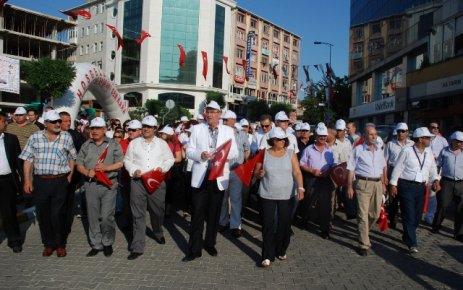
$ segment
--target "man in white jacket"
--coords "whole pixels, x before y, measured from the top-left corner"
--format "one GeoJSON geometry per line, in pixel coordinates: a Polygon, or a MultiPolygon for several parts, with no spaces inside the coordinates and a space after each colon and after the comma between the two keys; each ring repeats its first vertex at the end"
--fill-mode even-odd
{"type": "Polygon", "coordinates": [[[232,140],[231,148],[228,155],[227,160],[233,159],[238,157],[238,151],[233,129],[227,126],[218,124],[222,113],[220,107],[215,101],[211,101],[206,107],[206,119],[207,123],[199,124],[193,127],[188,147],[186,153],[188,158],[194,161],[192,169],[192,177],[191,186],[193,187],[192,202],[193,212],[191,220],[190,236],[187,253],[183,260],[185,262],[191,261],[202,256],[204,221],[207,221],[206,233],[204,243],[204,249],[212,256],[217,256],[217,251],[215,247],[219,220],[224,191],[228,188],[230,170],[228,162],[226,161],[222,176],[212,181],[208,181],[209,174],[213,165],[212,162],[216,149],[229,140],[232,140]]]}

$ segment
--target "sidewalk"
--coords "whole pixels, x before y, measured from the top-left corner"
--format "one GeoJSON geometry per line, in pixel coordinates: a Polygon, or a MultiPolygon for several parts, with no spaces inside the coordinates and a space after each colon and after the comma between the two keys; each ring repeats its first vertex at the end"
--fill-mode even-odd
{"type": "MultiPolygon", "coordinates": [[[[260,228],[253,220],[244,220],[243,235],[240,239],[233,239],[229,233],[219,234],[217,248],[219,253],[218,257],[210,257],[204,250],[202,258],[186,263],[181,261],[186,251],[188,222],[179,215],[174,214],[165,223],[166,245],[159,245],[148,236],[145,253],[135,261],[128,261],[127,243],[121,231],[117,232],[113,256],[107,258],[101,253],[91,259],[85,256],[89,249],[82,221],[78,219],[74,220],[73,231],[69,239],[68,256],[64,258],[51,257],[45,258],[41,256],[42,247],[38,225],[34,219],[22,224],[26,237],[23,253],[13,255],[2,236],[0,248],[0,289],[47,289],[51,288],[68,289],[266,289],[402,289],[444,288],[463,289],[463,244],[451,238],[451,225],[449,221],[445,222],[442,234],[433,235],[425,225],[418,230],[419,254],[410,257],[401,241],[401,223],[398,230],[388,230],[381,234],[375,225],[371,238],[373,245],[370,256],[362,257],[357,254],[356,225],[354,221],[346,221],[339,218],[335,220],[331,240],[323,240],[315,233],[293,227],[294,232],[288,252],[288,260],[284,262],[277,261],[268,269],[259,268],[261,239],[260,228]]],[[[251,217],[255,218],[255,213],[251,213],[251,217]]]]}

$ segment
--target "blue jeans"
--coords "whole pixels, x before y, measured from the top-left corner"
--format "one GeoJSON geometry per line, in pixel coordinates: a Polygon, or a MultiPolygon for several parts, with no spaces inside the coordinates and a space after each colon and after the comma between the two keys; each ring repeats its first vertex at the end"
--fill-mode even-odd
{"type": "Polygon", "coordinates": [[[437,207],[437,200],[436,195],[431,196],[431,194],[428,199],[428,206],[427,211],[425,216],[425,220],[427,224],[432,224],[437,207]]]}
{"type": "Polygon", "coordinates": [[[416,235],[416,230],[421,220],[423,210],[425,195],[426,187],[426,183],[417,183],[401,179],[399,179],[398,186],[401,213],[402,220],[403,226],[403,234],[402,238],[405,243],[409,248],[417,246],[416,235]]]}

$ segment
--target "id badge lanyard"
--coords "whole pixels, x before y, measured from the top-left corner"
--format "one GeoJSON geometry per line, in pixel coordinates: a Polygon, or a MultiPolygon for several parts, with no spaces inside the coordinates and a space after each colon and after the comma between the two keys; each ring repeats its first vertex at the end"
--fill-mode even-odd
{"type": "Polygon", "coordinates": [[[417,158],[418,162],[420,166],[420,172],[422,175],[422,171],[425,163],[426,157],[426,151],[424,152],[424,156],[423,161],[422,163],[417,152],[415,148],[415,146],[413,146],[413,148],[415,155],[417,158]]]}

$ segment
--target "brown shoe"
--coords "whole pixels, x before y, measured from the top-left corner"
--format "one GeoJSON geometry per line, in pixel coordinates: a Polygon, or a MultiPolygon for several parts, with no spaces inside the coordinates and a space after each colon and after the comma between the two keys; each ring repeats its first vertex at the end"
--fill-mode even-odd
{"type": "Polygon", "coordinates": [[[42,253],[43,258],[44,257],[48,257],[52,255],[54,250],[54,249],[50,247],[45,247],[42,253]]]}
{"type": "Polygon", "coordinates": [[[64,248],[58,248],[56,249],[57,257],[65,257],[67,254],[66,249],[64,248]]]}

